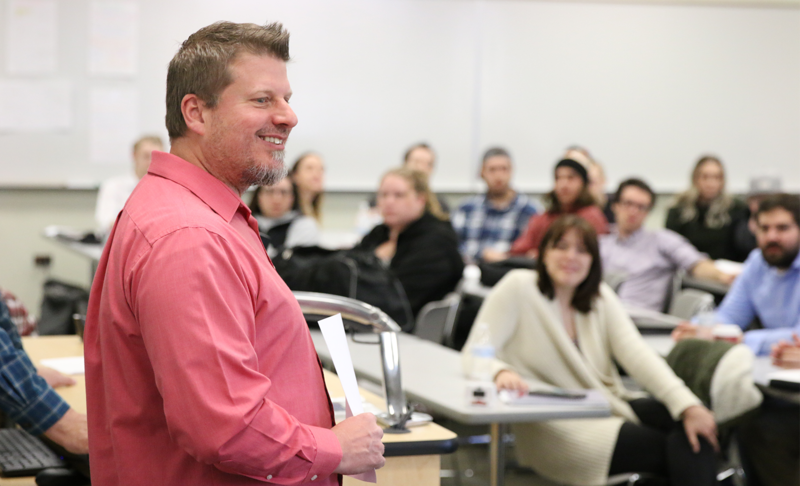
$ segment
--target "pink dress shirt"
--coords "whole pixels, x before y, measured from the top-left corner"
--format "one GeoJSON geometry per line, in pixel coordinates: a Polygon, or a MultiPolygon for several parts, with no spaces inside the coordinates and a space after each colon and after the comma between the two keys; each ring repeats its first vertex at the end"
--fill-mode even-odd
{"type": "Polygon", "coordinates": [[[241,199],[217,178],[174,155],[154,151],[149,172],[138,185],[117,220],[105,248],[92,287],[84,339],[92,484],[96,486],[119,485],[172,485],[321,484],[339,484],[334,470],[342,459],[341,446],[332,431],[333,412],[313,344],[300,307],[271,264],[258,235],[256,222],[241,199]]]}

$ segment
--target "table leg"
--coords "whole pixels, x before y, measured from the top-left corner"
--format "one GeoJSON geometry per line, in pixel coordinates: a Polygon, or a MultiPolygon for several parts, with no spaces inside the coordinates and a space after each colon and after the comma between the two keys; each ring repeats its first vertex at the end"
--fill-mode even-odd
{"type": "Polygon", "coordinates": [[[504,486],[505,459],[505,447],[504,438],[507,428],[505,424],[491,423],[490,428],[491,441],[490,444],[490,486],[504,486]]]}

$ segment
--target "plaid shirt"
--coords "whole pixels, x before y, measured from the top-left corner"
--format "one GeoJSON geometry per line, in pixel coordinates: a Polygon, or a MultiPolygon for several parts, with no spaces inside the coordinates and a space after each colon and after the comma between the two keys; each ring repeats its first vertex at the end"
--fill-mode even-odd
{"type": "Polygon", "coordinates": [[[34,435],[42,434],[57,422],[69,410],[69,405],[40,377],[23,348],[20,337],[14,324],[11,319],[7,306],[0,300],[0,409],[15,422],[34,435]]]}
{"type": "Polygon", "coordinates": [[[477,195],[470,198],[459,206],[452,216],[451,220],[460,242],[460,252],[465,258],[474,260],[478,259],[485,248],[491,248],[500,251],[508,251],[511,244],[524,230],[529,220],[537,211],[530,199],[525,194],[517,194],[513,201],[506,207],[499,210],[489,203],[485,195],[477,195]]]}
{"type": "Polygon", "coordinates": [[[36,321],[33,317],[29,315],[27,310],[20,300],[12,293],[4,289],[0,288],[0,299],[4,302],[8,309],[11,321],[15,324],[20,335],[25,336],[30,335],[36,328],[36,321]]]}

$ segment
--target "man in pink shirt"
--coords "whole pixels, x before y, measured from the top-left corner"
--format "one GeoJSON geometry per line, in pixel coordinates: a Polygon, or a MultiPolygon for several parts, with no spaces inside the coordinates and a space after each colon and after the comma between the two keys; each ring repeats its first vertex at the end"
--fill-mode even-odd
{"type": "Polygon", "coordinates": [[[93,284],[85,334],[86,377],[93,485],[217,484],[338,484],[339,475],[364,472],[383,466],[382,432],[371,414],[361,414],[336,425],[319,363],[299,305],[273,268],[258,235],[257,223],[240,197],[250,185],[271,185],[284,176],[283,148],[297,118],[287,103],[292,93],[286,74],[288,34],[279,23],[262,26],[224,22],[205,27],[188,38],[170,64],[167,79],[167,126],[171,141],[171,153],[154,152],[150,169],[130,197],[111,232],[93,284]]]}

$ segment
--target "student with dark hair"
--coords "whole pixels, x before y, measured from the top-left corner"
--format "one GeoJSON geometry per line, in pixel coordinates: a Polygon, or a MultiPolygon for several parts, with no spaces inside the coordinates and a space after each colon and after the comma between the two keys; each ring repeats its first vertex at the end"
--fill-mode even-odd
{"type": "Polygon", "coordinates": [[[692,171],[691,186],[688,190],[678,196],[676,203],[668,212],[666,227],[684,236],[700,251],[708,254],[711,259],[723,259],[742,261],[742,257],[736,247],[734,233],[739,224],[747,219],[747,208],[744,203],[725,192],[725,174],[723,165],[719,158],[707,155],[700,158],[692,171]]]}
{"type": "Polygon", "coordinates": [[[296,198],[296,188],[290,179],[286,178],[271,186],[258,186],[253,193],[249,206],[252,214],[256,219],[261,234],[269,239],[267,249],[268,253],[272,258],[280,248],[292,248],[298,246],[314,246],[318,244],[320,239],[320,232],[316,221],[311,217],[301,214],[297,209],[293,209],[296,198]]]}
{"type": "Polygon", "coordinates": [[[609,234],[599,238],[604,271],[621,278],[623,282],[617,290],[620,300],[631,306],[658,311],[664,311],[668,293],[676,270],[683,269],[693,276],[730,284],[736,276],[721,272],[707,256],[701,253],[682,236],[668,229],[650,230],[644,228],[643,224],[654,203],[654,192],[643,180],[634,178],[623,181],[616,192],[612,206],[616,221],[609,234]]]}
{"type": "Polygon", "coordinates": [[[301,154],[294,163],[289,171],[288,176],[293,183],[294,197],[293,209],[320,222],[322,215],[322,203],[324,188],[324,163],[320,155],[312,152],[301,154]]]}
{"type": "MultiPolygon", "coordinates": [[[[793,333],[800,333],[800,197],[787,194],[776,194],[766,197],[760,204],[756,215],[758,248],[753,250],[745,262],[741,273],[737,278],[715,313],[715,321],[720,323],[735,324],[746,330],[756,318],[764,328],[746,331],[743,340],[757,355],[767,355],[772,346],[782,340],[790,341],[793,333]]],[[[672,334],[676,339],[693,338],[711,339],[710,327],[686,323],[679,326],[672,334]]]]}
{"type": "Polygon", "coordinates": [[[572,159],[563,159],[556,164],[554,171],[555,186],[553,190],[544,197],[548,206],[547,212],[531,218],[525,231],[513,244],[509,253],[513,255],[522,255],[535,258],[538,252],[538,247],[545,233],[553,222],[562,215],[569,214],[575,214],[589,222],[597,234],[605,234],[608,230],[608,224],[606,219],[589,190],[589,181],[587,168],[581,163],[572,159]]]}
{"type": "MultiPolygon", "coordinates": [[[[492,371],[497,388],[527,392],[528,381],[572,389],[599,390],[610,403],[612,418],[534,422],[512,425],[519,462],[560,483],[574,485],[604,484],[610,475],[628,472],[649,472],[669,477],[671,486],[712,485],[716,483],[714,450],[717,446],[715,418],[656,353],[645,343],[612,290],[601,282],[602,270],[595,231],[588,222],[573,214],[557,219],[549,228],[540,243],[536,270],[513,270],[491,290],[475,321],[486,324],[496,353],[492,371]],[[618,362],[653,398],[626,389],[619,377],[618,362]]],[[[472,347],[477,338],[473,331],[462,352],[465,369],[472,369],[472,347]]]]}
{"type": "Polygon", "coordinates": [[[504,148],[494,147],[487,150],[483,156],[480,174],[488,189],[485,194],[473,196],[461,204],[452,216],[452,224],[459,238],[459,249],[466,260],[496,260],[509,250],[510,246],[524,230],[530,218],[537,213],[531,201],[526,195],[518,193],[511,187],[512,171],[512,158],[504,148]]]}

